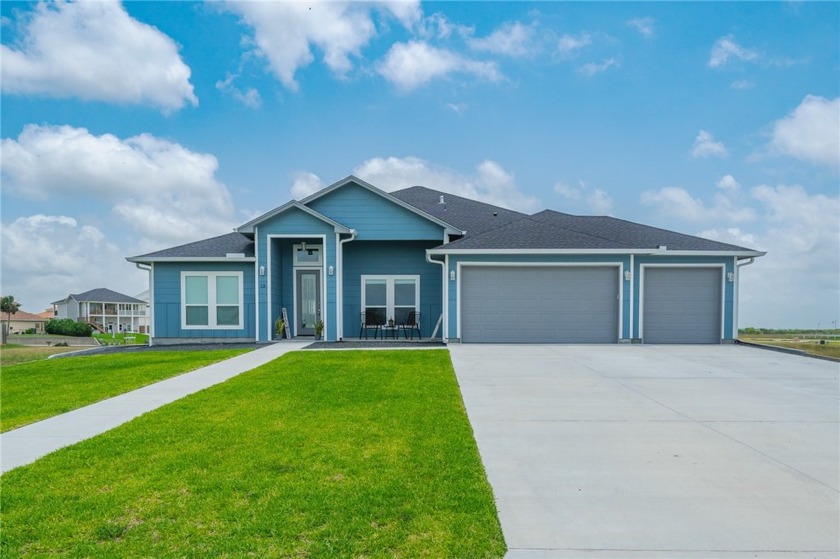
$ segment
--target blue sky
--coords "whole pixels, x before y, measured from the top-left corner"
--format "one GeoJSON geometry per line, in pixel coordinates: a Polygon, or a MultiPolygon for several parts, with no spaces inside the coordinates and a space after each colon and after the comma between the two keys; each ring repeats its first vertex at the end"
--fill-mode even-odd
{"type": "Polygon", "coordinates": [[[66,294],[104,286],[133,295],[146,288],[147,278],[123,257],[224,233],[261,213],[353,173],[387,191],[418,184],[530,212],[548,208],[575,214],[605,214],[768,251],[768,255],[742,270],[740,326],[827,327],[840,316],[840,147],[840,3],[506,3],[352,3],[198,2],[55,3],[2,2],[2,289],[34,312],[66,294]]]}

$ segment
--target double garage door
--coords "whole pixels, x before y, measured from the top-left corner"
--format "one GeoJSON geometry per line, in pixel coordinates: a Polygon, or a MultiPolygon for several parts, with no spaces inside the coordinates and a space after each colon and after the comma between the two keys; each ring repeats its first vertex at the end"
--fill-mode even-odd
{"type": "Polygon", "coordinates": [[[615,343],[618,338],[618,303],[619,273],[617,267],[481,267],[462,267],[461,282],[461,338],[463,342],[518,343],[615,343]]]}
{"type": "MultiPolygon", "coordinates": [[[[460,292],[461,338],[463,342],[512,343],[616,343],[619,335],[619,269],[613,266],[572,267],[500,266],[467,266],[462,268],[460,292]]],[[[641,333],[643,343],[721,343],[721,321],[722,273],[720,268],[671,267],[663,268],[649,267],[643,271],[641,333]]]]}

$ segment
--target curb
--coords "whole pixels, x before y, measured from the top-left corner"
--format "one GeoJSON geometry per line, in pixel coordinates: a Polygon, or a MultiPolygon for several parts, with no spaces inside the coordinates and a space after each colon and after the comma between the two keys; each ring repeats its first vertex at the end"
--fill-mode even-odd
{"type": "Polygon", "coordinates": [[[811,354],[801,350],[790,348],[761,344],[739,340],[735,340],[735,344],[783,353],[804,357],[811,358],[833,362],[840,363],[840,358],[811,354]]]}

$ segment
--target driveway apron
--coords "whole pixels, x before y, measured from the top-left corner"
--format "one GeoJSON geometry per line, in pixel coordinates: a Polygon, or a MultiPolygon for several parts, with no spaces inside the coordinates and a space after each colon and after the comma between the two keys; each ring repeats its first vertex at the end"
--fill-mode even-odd
{"type": "Polygon", "coordinates": [[[111,398],[1,434],[0,439],[0,473],[28,464],[60,448],[71,445],[109,430],[145,413],[267,363],[290,351],[301,349],[312,342],[284,342],[269,345],[217,363],[146,386],[118,396],[111,398]]]}
{"type": "Polygon", "coordinates": [[[452,344],[449,349],[487,475],[493,489],[510,558],[734,557],[840,557],[840,364],[742,346],[566,346],[452,344]]]}

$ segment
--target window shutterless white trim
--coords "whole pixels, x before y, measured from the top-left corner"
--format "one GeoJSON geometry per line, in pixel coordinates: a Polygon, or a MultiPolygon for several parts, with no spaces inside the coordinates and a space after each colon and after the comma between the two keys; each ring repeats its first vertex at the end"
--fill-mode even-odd
{"type": "Polygon", "coordinates": [[[303,261],[299,261],[298,256],[299,256],[298,251],[303,251],[303,243],[293,245],[293,263],[294,267],[319,267],[323,265],[324,245],[317,245],[313,244],[306,247],[307,250],[318,251],[318,260],[310,262],[303,261]]]}
{"type": "Polygon", "coordinates": [[[695,268],[720,269],[721,293],[720,310],[721,314],[720,319],[720,339],[724,340],[725,324],[726,281],[725,264],[691,263],[670,263],[666,264],[640,264],[639,294],[639,321],[638,336],[644,343],[644,297],[645,293],[644,289],[645,271],[648,268],[695,268]]]}
{"type": "MultiPolygon", "coordinates": [[[[231,272],[181,271],[181,299],[180,303],[181,313],[181,328],[187,330],[230,330],[243,329],[244,319],[244,296],[243,271],[231,272]],[[208,314],[208,325],[187,325],[186,320],[186,277],[206,277],[208,294],[207,300],[208,314]],[[237,325],[217,325],[217,306],[235,306],[233,305],[218,305],[216,301],[216,277],[236,277],[238,282],[238,299],[239,319],[237,325]]],[[[193,306],[206,306],[204,305],[189,305],[193,306]]]]}
{"type": "MultiPolygon", "coordinates": [[[[386,320],[389,318],[394,318],[395,310],[395,280],[414,280],[415,296],[414,310],[419,313],[420,303],[420,275],[361,275],[361,308],[363,312],[366,307],[366,281],[371,280],[384,280],[386,283],[386,320]]],[[[399,308],[405,308],[406,306],[400,304],[399,308]]]]}
{"type": "Polygon", "coordinates": [[[458,262],[456,282],[457,300],[456,306],[458,313],[456,318],[457,338],[462,340],[462,289],[461,291],[463,267],[510,267],[533,268],[556,267],[613,267],[617,269],[618,295],[618,311],[617,340],[622,340],[623,318],[624,285],[623,276],[624,266],[623,262],[577,262],[571,263],[541,262],[537,263],[533,262],[458,262]]]}
{"type": "MultiPolygon", "coordinates": [[[[254,286],[255,290],[255,319],[255,341],[259,343],[260,339],[259,325],[260,323],[260,293],[259,284],[260,280],[258,259],[259,255],[259,235],[258,228],[254,227],[254,252],[255,256],[254,261],[254,274],[255,282],[254,286]]],[[[270,340],[270,330],[268,334],[270,340]]]]}

